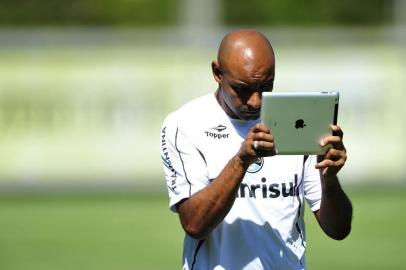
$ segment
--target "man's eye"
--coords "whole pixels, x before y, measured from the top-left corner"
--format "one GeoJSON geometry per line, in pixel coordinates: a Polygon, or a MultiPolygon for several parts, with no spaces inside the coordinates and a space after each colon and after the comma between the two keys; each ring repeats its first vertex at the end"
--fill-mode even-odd
{"type": "Polygon", "coordinates": [[[264,93],[265,92],[272,91],[273,89],[273,81],[272,83],[268,83],[262,86],[261,89],[264,93]]]}

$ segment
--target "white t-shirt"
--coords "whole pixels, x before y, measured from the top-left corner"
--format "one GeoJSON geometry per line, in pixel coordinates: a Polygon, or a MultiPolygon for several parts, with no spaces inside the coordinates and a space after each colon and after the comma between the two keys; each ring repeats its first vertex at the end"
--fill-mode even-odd
{"type": "MultiPolygon", "coordinates": [[[[321,192],[319,171],[314,168],[317,156],[311,156],[277,155],[272,157],[261,158],[249,167],[239,188],[235,202],[224,220],[203,240],[197,240],[187,235],[185,235],[183,257],[183,269],[193,270],[220,269],[234,270],[243,269],[295,269],[305,269],[304,255],[306,243],[303,216],[305,198],[313,212],[320,208],[321,192]]],[[[228,162],[238,151],[247,133],[260,120],[244,121],[229,118],[217,102],[213,93],[193,100],[171,114],[165,119],[161,132],[161,153],[170,201],[170,209],[176,212],[177,203],[209,185],[219,174],[228,162]]]]}

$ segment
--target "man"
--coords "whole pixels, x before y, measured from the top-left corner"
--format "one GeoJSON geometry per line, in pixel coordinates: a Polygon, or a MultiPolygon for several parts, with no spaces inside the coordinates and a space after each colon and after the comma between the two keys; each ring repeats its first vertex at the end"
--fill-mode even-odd
{"type": "Polygon", "coordinates": [[[304,198],[308,203],[323,231],[333,239],[344,239],[351,230],[352,209],[351,203],[341,188],[337,176],[346,159],[346,151],[342,141],[343,132],[337,125],[331,128],[339,136],[329,136],[320,141],[321,145],[330,144],[334,146],[322,156],[290,156],[276,155],[272,132],[259,122],[262,92],[272,91],[275,73],[275,56],[270,43],[260,32],[244,30],[231,32],[225,36],[220,45],[217,60],[212,62],[213,75],[219,86],[215,93],[193,100],[166,118],[161,131],[161,152],[170,200],[170,209],[178,213],[185,232],[183,259],[183,269],[279,269],[305,269],[304,253],[306,244],[303,218],[304,198]]]}

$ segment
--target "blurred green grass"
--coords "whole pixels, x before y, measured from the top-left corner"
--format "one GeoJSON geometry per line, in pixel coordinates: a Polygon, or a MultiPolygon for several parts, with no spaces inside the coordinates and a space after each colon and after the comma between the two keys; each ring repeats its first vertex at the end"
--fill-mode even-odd
{"type": "Polygon", "coordinates": [[[43,270],[70,269],[176,269],[180,262],[182,239],[182,234],[177,222],[177,217],[167,210],[167,196],[157,194],[143,195],[58,195],[46,194],[48,195],[3,196],[0,201],[0,269],[14,270],[21,269],[39,269],[43,270]]]}
{"type": "MultiPolygon", "coordinates": [[[[120,270],[131,269],[180,269],[183,234],[177,216],[167,209],[167,195],[158,193],[132,194],[50,194],[2,194],[0,198],[0,269],[10,270],[85,269],[116,269],[120,270]]],[[[306,214],[308,243],[307,262],[309,269],[402,269],[404,263],[400,253],[403,249],[403,230],[406,223],[406,215],[403,209],[406,205],[406,188],[352,187],[348,191],[354,205],[354,218],[352,234],[345,241],[333,241],[324,236],[308,209],[306,214]]]]}
{"type": "Polygon", "coordinates": [[[400,254],[404,248],[403,244],[406,238],[404,234],[404,230],[406,223],[406,214],[403,210],[406,206],[406,190],[403,186],[378,185],[371,187],[359,185],[361,186],[349,188],[347,192],[351,199],[353,204],[354,211],[352,231],[349,237],[342,241],[338,241],[330,240],[322,233],[311,214],[307,211],[306,221],[308,241],[307,260],[309,269],[328,269],[332,270],[339,269],[404,269],[404,261],[400,254]]]}

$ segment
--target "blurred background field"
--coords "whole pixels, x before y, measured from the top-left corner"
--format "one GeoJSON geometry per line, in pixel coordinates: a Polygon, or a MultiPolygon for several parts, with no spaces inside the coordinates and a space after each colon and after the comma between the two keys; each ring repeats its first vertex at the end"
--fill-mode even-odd
{"type": "Polygon", "coordinates": [[[401,269],[400,245],[405,239],[401,231],[406,222],[402,209],[406,202],[406,177],[403,154],[406,149],[405,101],[406,43],[406,1],[398,0],[346,1],[274,1],[256,0],[249,4],[245,1],[183,0],[136,1],[76,0],[65,3],[52,1],[16,1],[2,0],[0,7],[0,269],[179,269],[182,243],[182,232],[176,216],[167,210],[167,198],[159,156],[160,126],[165,116],[192,98],[215,91],[216,86],[210,72],[210,61],[215,58],[218,44],[226,32],[236,28],[255,28],[264,32],[273,43],[277,59],[275,91],[340,90],[339,124],[344,128],[349,158],[340,178],[353,199],[355,211],[353,232],[349,239],[339,242],[325,239],[312,218],[308,223],[309,246],[307,259],[310,269],[401,269]]]}
{"type": "MultiPolygon", "coordinates": [[[[48,193],[40,195],[29,194],[9,195],[0,197],[0,269],[18,270],[29,269],[51,270],[58,269],[68,270],[79,269],[97,270],[120,269],[180,269],[183,234],[176,215],[169,213],[166,206],[167,200],[166,195],[156,193],[128,194],[71,194],[57,195],[48,193]]],[[[401,255],[404,241],[403,233],[406,215],[402,210],[406,205],[406,190],[380,187],[356,188],[352,187],[348,190],[354,204],[354,218],[352,234],[344,241],[336,242],[323,235],[314,218],[308,208],[306,218],[308,242],[307,259],[309,269],[403,269],[404,260],[401,255]]]]}

